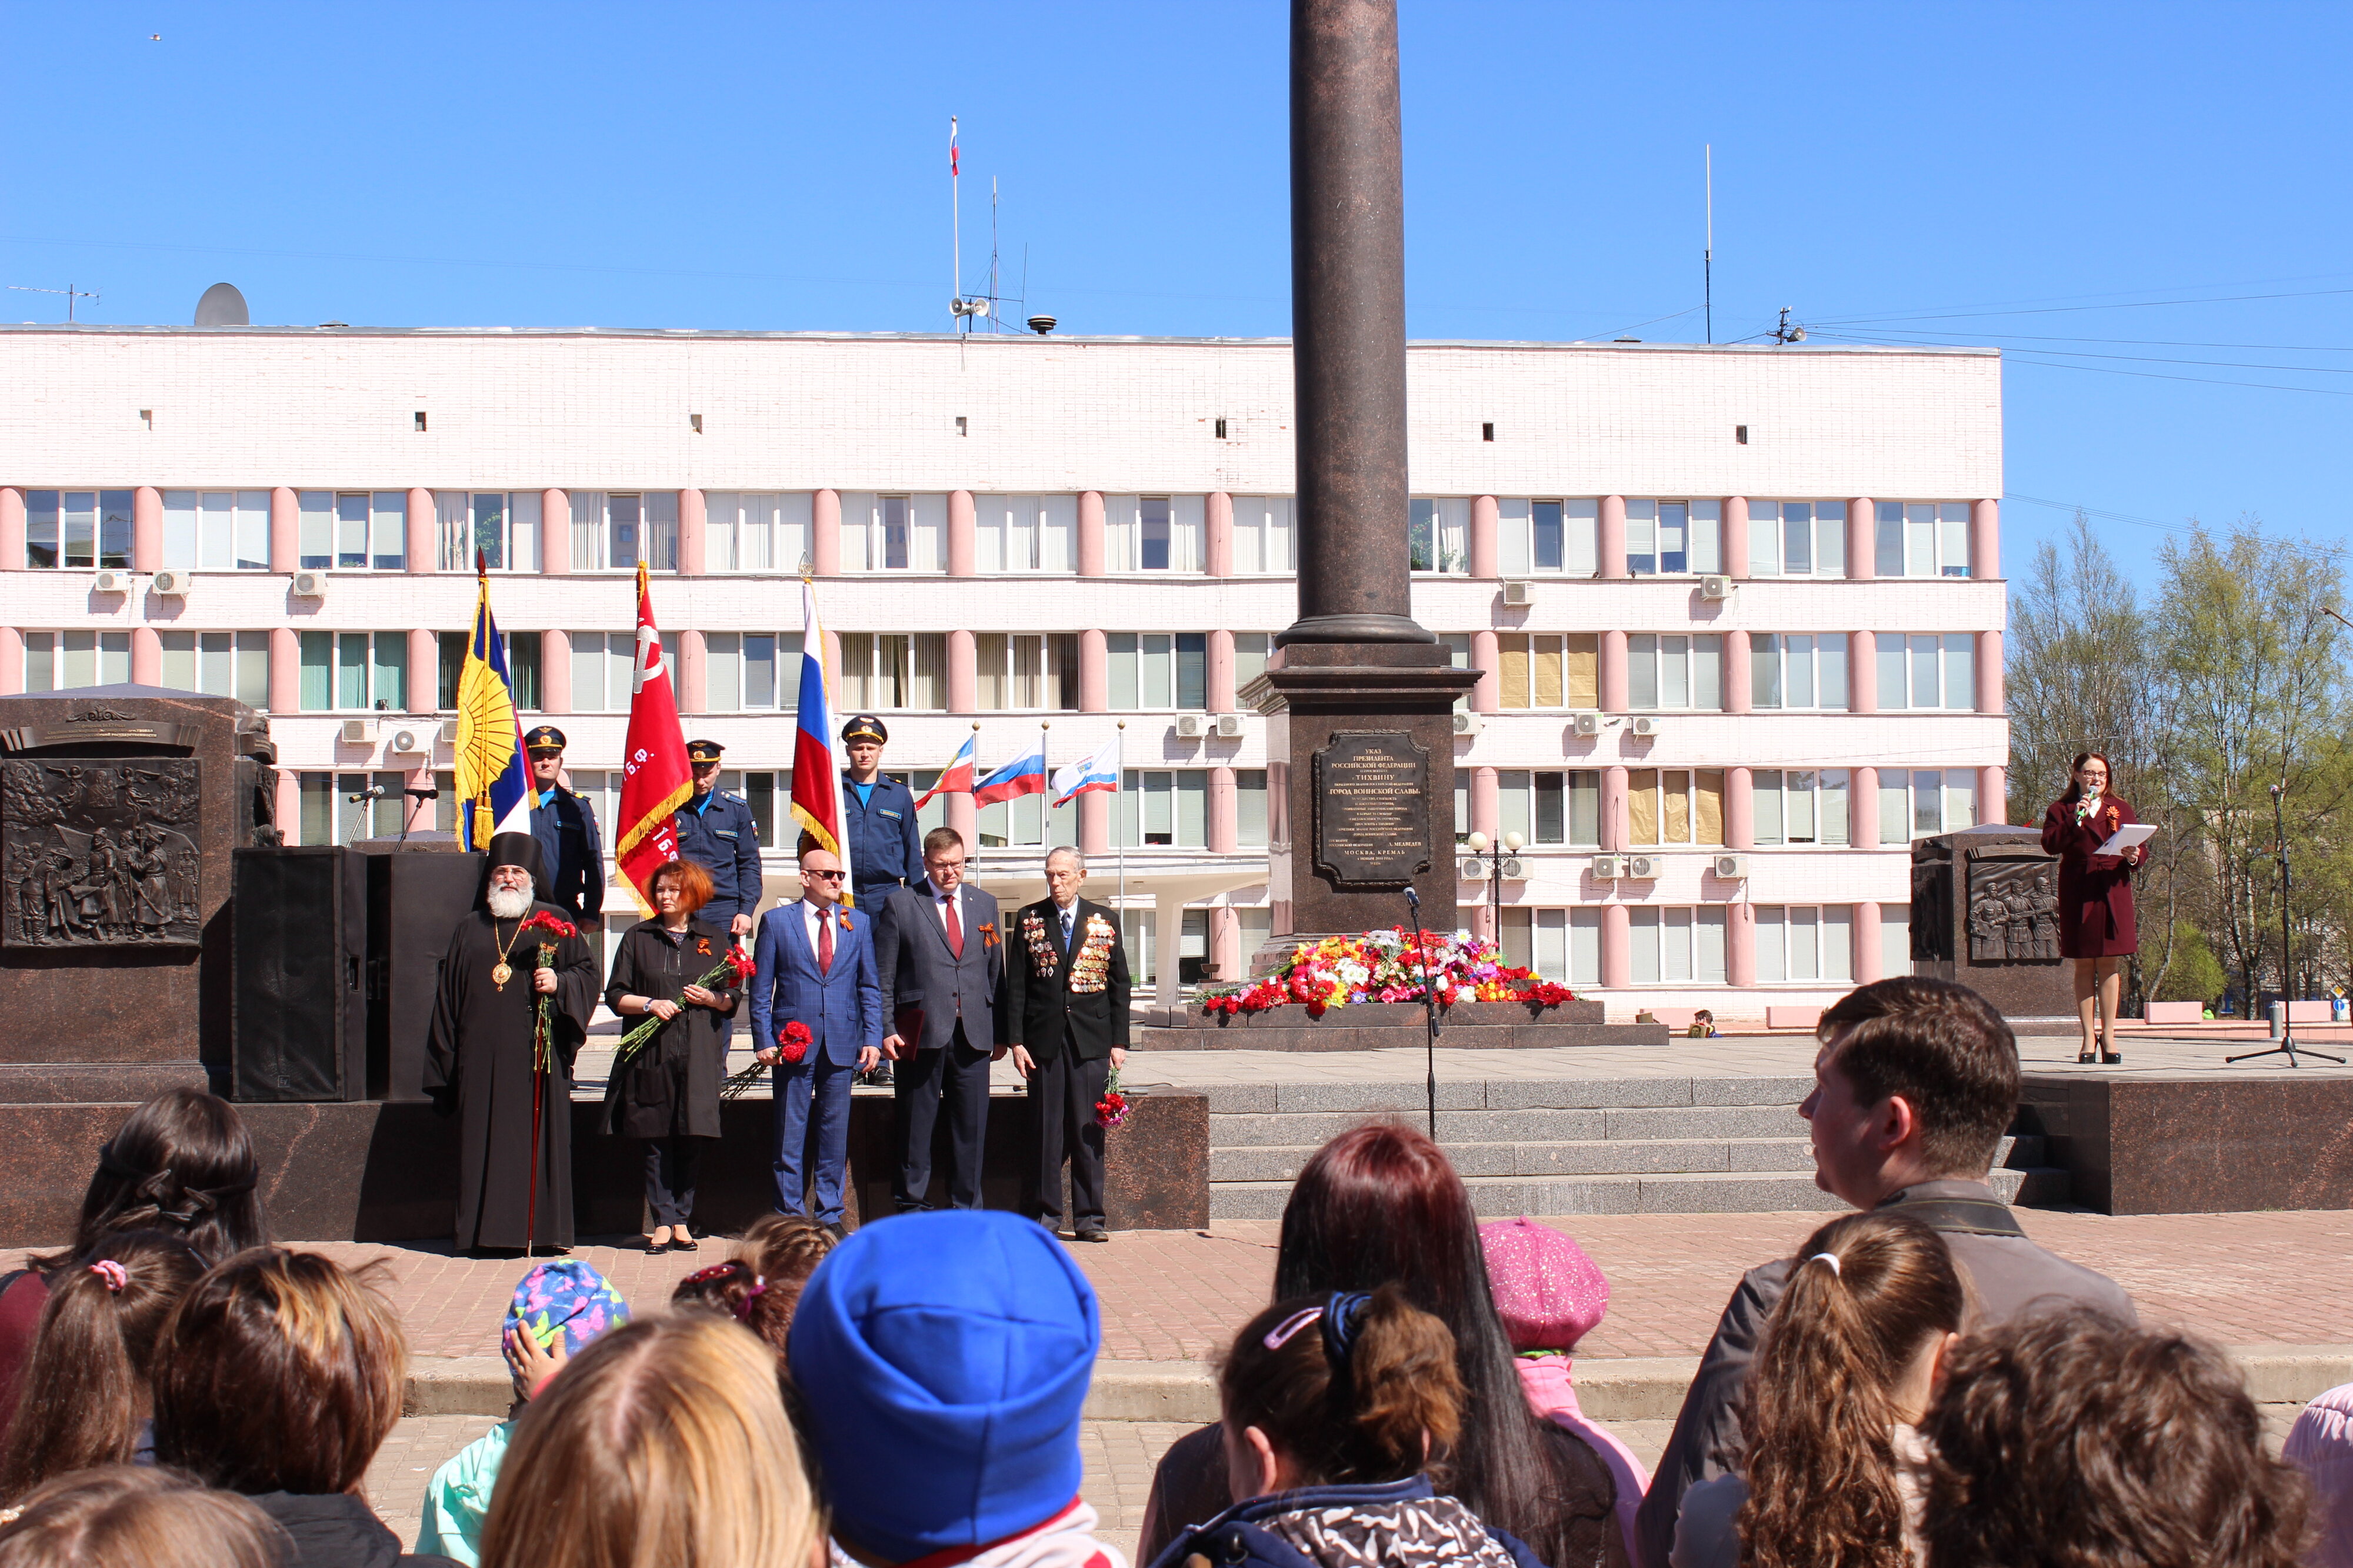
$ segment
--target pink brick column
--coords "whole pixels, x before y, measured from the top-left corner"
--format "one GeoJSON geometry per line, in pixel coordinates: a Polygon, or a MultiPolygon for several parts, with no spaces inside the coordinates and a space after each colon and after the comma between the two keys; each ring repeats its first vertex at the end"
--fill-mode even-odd
{"type": "Polygon", "coordinates": [[[1864,900],[1854,903],[1852,930],[1852,971],[1856,985],[1867,984],[1883,978],[1882,959],[1881,907],[1876,901],[1864,900]]]}
{"type": "MultiPolygon", "coordinates": [[[[428,574],[437,570],[437,510],[433,492],[430,489],[412,488],[407,492],[405,536],[406,571],[410,574],[428,574]]],[[[374,540],[371,522],[370,552],[373,559],[374,540]]]]}
{"type": "MultiPolygon", "coordinates": [[[[269,705],[272,713],[292,714],[300,710],[301,683],[301,648],[299,634],[291,627],[275,627],[269,633],[269,705]]],[[[281,778],[291,776],[281,773],[281,778]]]]}
{"type": "Polygon", "coordinates": [[[1630,984],[1630,918],[1629,909],[1622,903],[1611,902],[1602,907],[1600,966],[1602,986],[1606,989],[1622,988],[1630,984]]]}
{"type": "Polygon", "coordinates": [[[1086,490],[1079,494],[1077,515],[1077,574],[1082,577],[1099,577],[1105,574],[1106,541],[1106,510],[1103,495],[1099,491],[1086,490]]]}
{"type": "Polygon", "coordinates": [[[299,773],[290,768],[278,771],[274,807],[276,823],[285,844],[295,845],[300,843],[301,811],[301,792],[299,773]]]}
{"type": "Polygon", "coordinates": [[[1479,766],[1471,770],[1470,805],[1470,830],[1486,834],[1491,840],[1500,837],[1500,796],[1499,770],[1492,766],[1479,766]]]}
{"type": "Polygon", "coordinates": [[[1601,632],[1599,648],[1600,705],[1603,711],[1621,714],[1630,711],[1628,634],[1621,630],[1611,629],[1601,632]]]}
{"type": "Polygon", "coordinates": [[[438,639],[436,631],[413,627],[407,634],[406,711],[413,714],[431,713],[437,710],[439,658],[438,639]]]}
{"type": "Polygon", "coordinates": [[[1471,655],[1472,666],[1481,671],[1480,679],[1470,693],[1472,710],[1483,714],[1493,714],[1500,711],[1500,658],[1499,634],[1493,629],[1482,629],[1472,632],[1471,655]]]}
{"type": "Polygon", "coordinates": [[[550,629],[543,632],[542,686],[543,711],[550,715],[574,712],[570,637],[567,631],[550,629]]]}
{"type": "Polygon", "coordinates": [[[1743,579],[1750,577],[1748,500],[1745,497],[1725,497],[1722,505],[1722,561],[1724,573],[1735,578],[1743,579]]]}
{"type": "Polygon", "coordinates": [[[1205,556],[1206,574],[1211,577],[1227,577],[1233,574],[1232,563],[1233,511],[1230,493],[1214,490],[1206,497],[1205,556]]]}
{"type": "Polygon", "coordinates": [[[1994,499],[1981,499],[1972,502],[1971,532],[1969,550],[1970,575],[1978,579],[1999,579],[2001,575],[2000,540],[2000,501],[1994,499]]]}
{"type": "Polygon", "coordinates": [[[1241,925],[1238,910],[1223,906],[1213,908],[1210,914],[1211,936],[1211,957],[1218,979],[1223,982],[1235,982],[1245,978],[1244,971],[1248,957],[1241,949],[1241,925]]]}
{"type": "Polygon", "coordinates": [[[1208,710],[1216,713],[1237,711],[1238,700],[1236,696],[1234,639],[1231,630],[1220,628],[1212,630],[1207,634],[1207,685],[1208,710]]]}
{"type": "Polygon", "coordinates": [[[1745,715],[1752,711],[1753,693],[1752,686],[1750,634],[1743,629],[1725,633],[1723,686],[1725,712],[1745,715]]]}
{"type": "Polygon", "coordinates": [[[679,689],[675,693],[681,712],[701,714],[707,711],[706,646],[703,633],[700,629],[685,628],[679,635],[677,681],[679,689]]]}
{"type": "Polygon", "coordinates": [[[1976,710],[1981,714],[1999,715],[2005,711],[2003,635],[2000,630],[1988,630],[1976,633],[1974,649],[1976,710]]]}
{"type": "Polygon", "coordinates": [[[2006,768],[2000,765],[1984,765],[1978,769],[1978,826],[2003,826],[2008,816],[2006,795],[2006,768]]]}
{"type": "Polygon", "coordinates": [[[1228,765],[1210,768],[1208,783],[1207,820],[1208,848],[1213,853],[1232,854],[1236,852],[1238,842],[1238,788],[1235,770],[1228,765]]]}
{"type": "Polygon", "coordinates": [[[1726,904],[1727,982],[1734,988],[1748,988],[1757,985],[1757,950],[1754,906],[1745,900],[1726,904]]]}
{"type": "Polygon", "coordinates": [[[950,576],[969,577],[976,574],[976,510],[974,495],[968,490],[958,489],[949,492],[947,510],[947,570],[950,576]]]}
{"type": "Polygon", "coordinates": [[[0,695],[21,694],[25,688],[25,665],[23,635],[17,627],[0,626],[0,695]]]}
{"type": "MultiPolygon", "coordinates": [[[[1082,711],[1098,713],[1109,711],[1107,637],[1103,630],[1092,628],[1080,632],[1080,703],[1082,711]]],[[[1230,637],[1229,633],[1229,657],[1230,660],[1230,637]]],[[[1091,796],[1081,796],[1082,803],[1091,796]]]]}
{"type": "Polygon", "coordinates": [[[1623,496],[1611,495],[1599,498],[1598,508],[1598,539],[1599,575],[1605,579],[1623,579],[1629,577],[1626,511],[1623,496]]]}
{"type": "Polygon", "coordinates": [[[1078,801],[1081,849],[1090,858],[1110,854],[1110,807],[1112,797],[1108,793],[1095,791],[1081,795],[1078,801]]]}
{"type": "Polygon", "coordinates": [[[548,489],[542,491],[541,574],[546,575],[567,575],[571,570],[572,537],[569,494],[563,489],[548,489]]]}
{"type": "Polygon", "coordinates": [[[1468,561],[1469,575],[1474,579],[1494,579],[1500,575],[1499,505],[1495,496],[1482,495],[1472,498],[1470,513],[1468,561]]]}
{"type": "Polygon", "coordinates": [[[300,500],[298,492],[288,487],[275,487],[271,493],[269,522],[269,570],[274,574],[290,574],[300,568],[300,500]]]}
{"type": "Polygon", "coordinates": [[[0,487],[0,570],[18,570],[26,568],[26,504],[23,487],[0,487]]]}
{"type": "Polygon", "coordinates": [[[976,638],[969,629],[957,628],[949,632],[946,637],[946,663],[947,710],[953,714],[970,715],[977,711],[976,638]]]}
{"type": "Polygon", "coordinates": [[[683,576],[701,576],[706,574],[707,548],[707,507],[705,493],[701,489],[681,489],[678,493],[679,521],[679,570],[683,576]]]}
{"type": "Polygon", "coordinates": [[[1850,711],[1859,714],[1875,713],[1878,710],[1876,684],[1876,641],[1874,632],[1860,631],[1849,634],[1849,657],[1850,711]]]}
{"type": "Polygon", "coordinates": [[[1728,849],[1738,851],[1753,850],[1755,847],[1754,824],[1753,770],[1745,765],[1726,769],[1724,809],[1725,845],[1728,849]]]}
{"type": "MultiPolygon", "coordinates": [[[[141,486],[134,490],[133,508],[132,570],[142,573],[152,573],[163,567],[163,508],[160,491],[155,487],[141,486]]],[[[136,659],[136,648],[134,640],[134,664],[136,659]]]]}
{"type": "Polygon", "coordinates": [[[131,681],[137,685],[160,686],[162,682],[160,634],[153,628],[143,625],[132,627],[131,637],[131,681]]]}
{"type": "Polygon", "coordinates": [[[1875,577],[1875,507],[1872,498],[1854,498],[1848,500],[1848,524],[1846,535],[1847,575],[1850,579],[1870,579],[1875,577]]]}
{"type": "Polygon", "coordinates": [[[1878,779],[1876,767],[1862,766],[1852,770],[1850,795],[1850,842],[1856,848],[1872,848],[1878,847],[1878,779]]]}
{"type": "Polygon", "coordinates": [[[1630,785],[1629,769],[1621,764],[1601,769],[1599,848],[1612,853],[1624,851],[1629,830],[1628,805],[1630,785]]]}
{"type": "Polygon", "coordinates": [[[840,570],[840,502],[839,491],[821,488],[813,493],[809,557],[814,575],[821,577],[839,576],[840,570]]]}

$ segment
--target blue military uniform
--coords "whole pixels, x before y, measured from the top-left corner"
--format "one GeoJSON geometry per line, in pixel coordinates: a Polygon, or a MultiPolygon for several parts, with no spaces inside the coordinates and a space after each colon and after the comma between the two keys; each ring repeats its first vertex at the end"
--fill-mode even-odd
{"type": "MultiPolygon", "coordinates": [[[[715,892],[702,914],[703,919],[725,931],[735,914],[754,915],[762,896],[763,888],[758,834],[748,803],[741,796],[714,788],[707,795],[691,800],[675,813],[680,858],[700,864],[711,876],[715,892]]],[[[716,762],[722,748],[705,741],[689,742],[690,762],[716,762]]]]}
{"type": "MultiPolygon", "coordinates": [[[[544,897],[564,910],[574,921],[593,930],[601,925],[605,887],[601,831],[592,805],[586,796],[558,785],[539,791],[535,782],[530,820],[532,837],[539,843],[547,883],[544,897]]],[[[561,730],[543,724],[524,736],[527,752],[563,752],[567,742],[561,730]]]]}
{"type": "MultiPolygon", "coordinates": [[[[877,910],[889,889],[914,884],[924,876],[914,797],[905,783],[883,773],[870,787],[857,784],[845,769],[839,783],[854,904],[877,910]]],[[[843,727],[839,737],[845,746],[858,741],[887,745],[888,731],[878,717],[862,714],[851,717],[843,727]]]]}

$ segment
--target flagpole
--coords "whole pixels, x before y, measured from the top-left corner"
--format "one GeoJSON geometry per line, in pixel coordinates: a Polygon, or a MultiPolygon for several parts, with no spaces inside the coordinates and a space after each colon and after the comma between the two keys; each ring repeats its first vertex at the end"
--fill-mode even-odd
{"type": "MultiPolygon", "coordinates": [[[[966,791],[968,799],[974,801],[973,840],[969,854],[971,879],[976,888],[981,887],[981,860],[982,835],[978,814],[981,807],[974,796],[975,791],[966,791]]],[[[975,736],[974,773],[976,787],[982,776],[979,770],[976,739],[982,727],[979,721],[976,721],[970,725],[975,736]]]]}
{"type": "Polygon", "coordinates": [[[1041,792],[1045,797],[1041,804],[1041,854],[1053,848],[1050,816],[1053,803],[1051,784],[1052,770],[1047,755],[1047,742],[1050,721],[1040,720],[1039,762],[1041,776],[1046,780],[1046,788],[1041,792]]]}
{"type": "Polygon", "coordinates": [[[1113,824],[1118,878],[1119,923],[1123,943],[1126,934],[1127,912],[1125,901],[1124,858],[1124,840],[1116,822],[1117,795],[1124,790],[1124,749],[1125,720],[1117,721],[1118,733],[1115,739],[1115,763],[1113,784],[1113,802],[1114,820],[1113,824]]]}

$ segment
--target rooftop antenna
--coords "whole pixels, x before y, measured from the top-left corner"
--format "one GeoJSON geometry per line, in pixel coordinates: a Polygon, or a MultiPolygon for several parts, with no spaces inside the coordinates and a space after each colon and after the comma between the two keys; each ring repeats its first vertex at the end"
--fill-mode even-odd
{"type": "Polygon", "coordinates": [[[79,291],[70,282],[65,289],[59,289],[14,285],[6,286],[11,289],[18,291],[30,291],[63,295],[68,299],[69,323],[75,321],[75,300],[85,298],[95,300],[100,298],[99,293],[91,291],[79,291]]]}
{"type": "Polygon", "coordinates": [[[1704,166],[1706,239],[1704,253],[1704,305],[1707,342],[1713,343],[1712,313],[1712,258],[1713,237],[1712,198],[1712,144],[1704,144],[1704,166]]]}
{"type": "Polygon", "coordinates": [[[1778,324],[1771,330],[1774,341],[1777,344],[1789,344],[1803,342],[1807,336],[1807,330],[1801,325],[1793,323],[1790,320],[1791,307],[1785,306],[1780,309],[1778,324]]]}

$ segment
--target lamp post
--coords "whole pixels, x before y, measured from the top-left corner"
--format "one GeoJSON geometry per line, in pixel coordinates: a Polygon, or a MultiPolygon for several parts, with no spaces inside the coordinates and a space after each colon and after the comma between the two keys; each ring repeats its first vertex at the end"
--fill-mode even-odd
{"type": "Polygon", "coordinates": [[[1500,951],[1502,935],[1500,921],[1502,884],[1506,871],[1506,856],[1514,856],[1525,845],[1524,837],[1515,831],[1504,834],[1499,843],[1490,840],[1484,833],[1474,831],[1464,841],[1475,858],[1480,858],[1485,878],[1490,884],[1491,939],[1500,951]],[[1499,852],[1488,858],[1490,847],[1499,852]]]}

